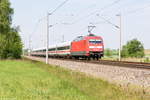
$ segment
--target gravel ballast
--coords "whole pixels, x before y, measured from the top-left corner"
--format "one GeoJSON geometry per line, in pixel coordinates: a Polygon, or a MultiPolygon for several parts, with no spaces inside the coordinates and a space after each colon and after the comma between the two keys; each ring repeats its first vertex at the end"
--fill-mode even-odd
{"type": "MultiPolygon", "coordinates": [[[[49,59],[49,64],[54,65],[55,65],[69,69],[75,71],[82,72],[89,75],[106,80],[112,83],[116,83],[120,85],[136,85],[147,89],[150,88],[150,70],[144,69],[130,68],[115,66],[106,65],[94,64],[81,62],[69,61],[54,59],[49,59]]],[[[27,58],[34,60],[43,61],[44,63],[45,59],[44,58],[28,57],[27,58]]]]}

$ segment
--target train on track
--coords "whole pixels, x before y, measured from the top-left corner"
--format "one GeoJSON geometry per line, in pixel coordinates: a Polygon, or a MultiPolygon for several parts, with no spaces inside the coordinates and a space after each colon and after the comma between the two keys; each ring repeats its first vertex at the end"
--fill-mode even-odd
{"type": "MultiPolygon", "coordinates": [[[[86,59],[97,59],[97,60],[104,56],[104,47],[103,38],[99,36],[97,36],[93,34],[90,34],[86,36],[78,36],[77,38],[70,42],[66,42],[58,44],[51,46],[50,45],[48,51],[49,57],[55,57],[70,58],[81,59],[79,58],[86,59]]],[[[46,48],[38,48],[40,49],[36,49],[31,52],[31,55],[34,56],[45,56],[46,54],[46,48]]]]}

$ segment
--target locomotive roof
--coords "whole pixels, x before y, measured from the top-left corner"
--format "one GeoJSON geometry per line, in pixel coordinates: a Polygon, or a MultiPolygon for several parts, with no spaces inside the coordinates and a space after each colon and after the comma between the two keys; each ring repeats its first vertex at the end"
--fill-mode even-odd
{"type": "Polygon", "coordinates": [[[89,35],[83,36],[79,36],[72,41],[79,41],[85,39],[89,37],[101,37],[94,34],[90,33],[89,35]]]}
{"type": "Polygon", "coordinates": [[[91,33],[87,36],[96,36],[96,35],[91,33]]]}

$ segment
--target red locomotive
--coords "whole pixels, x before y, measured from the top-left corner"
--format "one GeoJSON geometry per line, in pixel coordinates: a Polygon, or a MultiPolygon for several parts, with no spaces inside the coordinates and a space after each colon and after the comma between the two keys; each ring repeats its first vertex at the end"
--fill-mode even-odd
{"type": "MultiPolygon", "coordinates": [[[[95,36],[94,34],[90,34],[87,36],[80,36],[76,38],[76,39],[71,42],[67,42],[52,46],[49,47],[49,56],[54,57],[63,57],[74,58],[78,59],[80,58],[91,59],[91,58],[99,60],[98,59],[102,57],[103,57],[104,53],[104,48],[103,39],[99,36],[95,36]]],[[[32,50],[34,51],[30,54],[33,56],[45,56],[46,48],[41,48],[40,49],[32,50]]]]}
{"type": "Polygon", "coordinates": [[[102,38],[98,36],[96,36],[92,34],[91,34],[87,36],[80,36],[75,39],[71,44],[71,56],[79,58],[78,57],[92,58],[90,57],[94,58],[98,58],[97,59],[102,57],[103,55],[104,47],[102,38]]]}

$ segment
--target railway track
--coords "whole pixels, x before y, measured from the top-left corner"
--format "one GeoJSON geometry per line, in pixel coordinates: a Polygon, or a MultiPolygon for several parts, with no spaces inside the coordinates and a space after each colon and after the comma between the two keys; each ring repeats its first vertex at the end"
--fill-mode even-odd
{"type": "Polygon", "coordinates": [[[86,60],[81,60],[67,59],[60,59],[58,60],[63,60],[74,61],[78,62],[91,63],[96,64],[109,65],[123,67],[133,68],[148,69],[150,70],[150,63],[136,62],[121,61],[117,61],[107,60],[101,60],[97,61],[91,60],[90,61],[86,60]]]}
{"type": "Polygon", "coordinates": [[[67,61],[65,60],[70,61],[80,62],[89,63],[95,64],[108,65],[115,66],[124,67],[133,68],[148,69],[150,70],[150,63],[136,62],[121,61],[117,61],[107,60],[98,60],[100,61],[92,60],[82,60],[84,59],[80,60],[71,59],[59,58],[50,58],[53,59],[63,60],[67,61]]]}
{"type": "Polygon", "coordinates": [[[91,61],[91,63],[96,63],[105,65],[109,65],[118,66],[125,67],[136,68],[149,69],[150,69],[150,63],[146,63],[134,62],[120,61],[114,61],[106,60],[102,60],[100,61],[91,61]]]}

